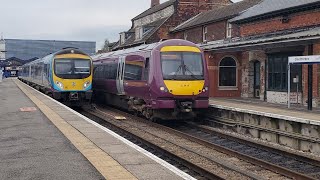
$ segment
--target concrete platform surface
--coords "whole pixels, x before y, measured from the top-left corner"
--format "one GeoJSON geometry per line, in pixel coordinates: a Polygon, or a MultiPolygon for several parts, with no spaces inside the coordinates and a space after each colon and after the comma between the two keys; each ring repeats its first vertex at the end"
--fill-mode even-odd
{"type": "MultiPolygon", "coordinates": [[[[41,128],[30,124],[30,129],[18,130],[26,134],[19,135],[27,144],[30,141],[44,145],[40,147],[30,145],[33,152],[39,152],[29,155],[35,158],[36,168],[30,168],[26,160],[21,158],[20,163],[16,162],[14,165],[27,170],[26,173],[32,174],[39,171],[42,175],[39,179],[71,179],[163,179],[169,180],[184,179],[195,179],[169,164],[104,127],[83,116],[69,108],[35,90],[16,79],[8,79],[0,84],[0,89],[7,89],[6,91],[0,90],[0,97],[11,96],[6,103],[15,104],[8,107],[1,106],[0,110],[9,113],[15,109],[13,114],[23,114],[23,116],[30,115],[29,119],[38,119],[39,127],[46,123],[49,128],[45,130],[49,137],[41,134],[36,130],[41,128]],[[36,106],[38,111],[21,113],[16,110],[24,106],[36,106]],[[29,140],[29,133],[33,134],[42,138],[44,142],[38,142],[38,139],[29,140]],[[42,166],[41,162],[48,157],[53,157],[52,164],[48,161],[46,166],[42,166]],[[76,174],[74,177],[70,174],[66,173],[69,177],[59,176],[64,170],[67,172],[72,171],[76,174]],[[53,154],[45,156],[41,152],[46,153],[47,147],[54,147],[54,151],[47,150],[53,154]],[[65,151],[69,152],[67,148],[71,148],[73,153],[64,158],[65,151]],[[55,146],[61,141],[64,146],[55,146]],[[63,160],[59,166],[54,163],[63,160]],[[24,105],[19,101],[24,101],[29,103],[24,105]],[[58,134],[60,139],[54,139],[58,134]],[[76,159],[75,155],[83,159],[76,159]],[[52,177],[46,175],[53,173],[52,177]],[[12,92],[8,92],[10,88],[12,92]],[[57,167],[53,168],[49,166],[57,167]]],[[[9,116],[1,121],[0,128],[5,127],[13,118],[15,122],[11,125],[15,127],[20,127],[20,116],[15,117],[9,116]]],[[[15,148],[6,150],[18,156],[25,158],[23,147],[19,155],[15,152],[15,148]]],[[[0,157],[7,157],[7,154],[0,149],[0,157]]],[[[4,172],[8,173],[10,169],[3,168],[0,172],[4,172]]],[[[0,165],[7,166],[10,162],[1,162],[0,165]]],[[[0,138],[5,142],[5,132],[0,138]]],[[[11,144],[20,144],[13,139],[11,144]]],[[[24,177],[20,172],[16,177],[24,177]]],[[[12,136],[20,133],[16,132],[12,132],[12,136]]],[[[10,178],[9,174],[3,178],[10,178]]],[[[38,176],[35,177],[31,179],[37,179],[38,176]]]]}
{"type": "Polygon", "coordinates": [[[22,112],[19,108],[28,107],[36,107],[34,103],[21,91],[13,81],[9,79],[5,79],[0,85],[0,179],[105,179],[91,164],[49,120],[38,108],[34,111],[28,112],[22,112]]]}
{"type": "Polygon", "coordinates": [[[303,110],[302,108],[293,107],[292,109],[287,109],[284,105],[280,105],[268,103],[258,100],[242,99],[214,98],[210,98],[209,103],[211,107],[240,112],[258,115],[263,116],[291,121],[307,124],[316,125],[320,125],[320,119],[319,112],[316,108],[315,112],[303,110]]]}

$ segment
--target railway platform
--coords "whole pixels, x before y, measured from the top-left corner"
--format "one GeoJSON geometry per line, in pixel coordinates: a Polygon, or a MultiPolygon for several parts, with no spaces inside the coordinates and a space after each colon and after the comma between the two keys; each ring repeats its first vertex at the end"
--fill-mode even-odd
{"type": "Polygon", "coordinates": [[[108,129],[100,125],[69,108],[26,85],[17,79],[11,79],[9,78],[0,83],[0,102],[1,100],[0,113],[0,179],[119,179],[123,180],[130,179],[193,179],[192,177],[136,145],[130,142],[108,129]]]}
{"type": "Polygon", "coordinates": [[[259,138],[270,142],[279,144],[298,150],[320,154],[320,110],[316,109],[313,111],[308,111],[304,107],[294,106],[290,109],[287,109],[285,105],[274,104],[252,99],[212,98],[210,100],[210,107],[209,114],[210,118],[215,125],[219,124],[224,127],[233,129],[239,133],[249,135],[255,138],[259,138]]]}

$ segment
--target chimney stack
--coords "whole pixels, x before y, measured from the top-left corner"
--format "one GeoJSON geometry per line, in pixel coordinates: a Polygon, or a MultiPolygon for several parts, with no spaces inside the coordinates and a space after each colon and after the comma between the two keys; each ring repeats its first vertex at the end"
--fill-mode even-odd
{"type": "Polygon", "coordinates": [[[160,4],[160,0],[151,0],[151,8],[155,6],[160,4]]]}

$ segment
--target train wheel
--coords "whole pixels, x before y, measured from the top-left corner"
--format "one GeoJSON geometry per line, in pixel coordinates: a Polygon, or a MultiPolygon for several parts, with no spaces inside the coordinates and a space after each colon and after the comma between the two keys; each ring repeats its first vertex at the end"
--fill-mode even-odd
{"type": "Polygon", "coordinates": [[[53,98],[53,94],[51,93],[47,93],[48,96],[52,98],[53,98]]]}
{"type": "Polygon", "coordinates": [[[159,121],[160,119],[156,117],[151,117],[150,120],[151,122],[155,122],[155,123],[159,121]]]}

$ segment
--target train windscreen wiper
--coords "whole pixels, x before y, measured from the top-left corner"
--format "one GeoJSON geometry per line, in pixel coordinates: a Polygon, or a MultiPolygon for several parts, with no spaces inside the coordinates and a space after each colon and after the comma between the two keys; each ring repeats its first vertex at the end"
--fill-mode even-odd
{"type": "Polygon", "coordinates": [[[197,80],[199,80],[196,76],[187,66],[188,65],[184,65],[184,67],[186,71],[190,72],[191,76],[192,77],[197,80]]]}
{"type": "Polygon", "coordinates": [[[176,76],[178,75],[178,71],[179,73],[181,68],[182,69],[183,64],[180,64],[176,71],[175,72],[172,78],[170,79],[172,80],[176,80],[176,76]]]}

